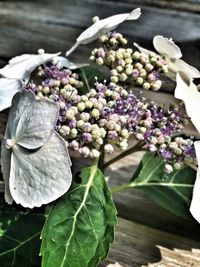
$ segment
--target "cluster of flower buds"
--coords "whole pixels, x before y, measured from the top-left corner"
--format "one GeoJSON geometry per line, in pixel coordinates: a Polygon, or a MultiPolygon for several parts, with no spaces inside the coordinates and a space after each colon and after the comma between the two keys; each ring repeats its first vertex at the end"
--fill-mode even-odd
{"type": "Polygon", "coordinates": [[[108,85],[96,82],[95,88],[89,90],[86,94],[82,95],[78,94],[78,88],[83,84],[79,79],[78,74],[64,68],[61,69],[55,65],[51,64],[39,69],[38,74],[42,79],[41,85],[36,85],[33,81],[27,85],[27,89],[32,90],[38,98],[47,98],[57,103],[60,108],[60,114],[58,119],[57,130],[65,139],[68,143],[69,148],[80,153],[84,157],[98,158],[103,150],[111,155],[117,146],[121,150],[126,150],[128,147],[128,140],[130,135],[134,135],[137,140],[141,140],[148,150],[159,154],[166,162],[166,171],[170,172],[181,167],[184,162],[195,162],[195,157],[193,141],[189,139],[177,138],[172,137],[182,131],[187,120],[179,111],[178,107],[172,106],[168,108],[163,108],[152,103],[146,103],[145,99],[125,90],[123,87],[112,82],[108,85]]]}
{"type": "Polygon", "coordinates": [[[42,80],[41,84],[37,85],[32,81],[27,85],[27,89],[33,91],[38,99],[47,98],[59,104],[60,110],[60,114],[59,121],[65,121],[65,112],[70,106],[79,101],[79,98],[77,98],[78,90],[80,88],[83,86],[83,82],[79,78],[79,74],[75,73],[68,69],[61,67],[57,64],[50,63],[42,67],[38,68],[37,76],[42,80]]]}
{"type": "Polygon", "coordinates": [[[187,123],[187,119],[180,113],[178,107],[171,106],[167,109],[161,108],[151,102],[148,106],[148,111],[143,119],[139,123],[141,127],[139,128],[139,132],[134,135],[139,140],[143,140],[147,145],[147,149],[151,152],[155,152],[163,158],[167,162],[165,170],[169,173],[180,168],[184,163],[191,163],[196,166],[195,152],[194,147],[193,140],[189,138],[185,139],[181,137],[172,137],[181,133],[184,127],[187,123]]]}
{"type": "Polygon", "coordinates": [[[122,42],[122,44],[126,44],[127,40],[120,34],[116,33],[108,33],[107,35],[103,35],[100,40],[103,44],[102,47],[94,49],[91,54],[90,60],[100,65],[106,65],[110,70],[111,82],[116,84],[125,83],[138,86],[144,88],[142,89],[157,91],[161,88],[162,82],[160,79],[160,75],[168,72],[168,68],[165,62],[164,58],[152,52],[148,56],[138,51],[134,52],[132,48],[125,48],[119,47],[122,42]],[[109,44],[112,42],[113,46],[109,44]],[[121,39],[121,43],[119,41],[121,39]]]}
{"type": "Polygon", "coordinates": [[[125,39],[121,33],[114,32],[110,32],[106,34],[101,36],[99,39],[99,42],[108,49],[113,48],[111,49],[116,49],[127,44],[128,42],[126,38],[125,39]]]}
{"type": "Polygon", "coordinates": [[[80,100],[72,106],[66,110],[66,120],[60,127],[59,132],[68,142],[71,149],[77,151],[85,157],[89,156],[93,158],[99,157],[100,151],[104,150],[105,153],[112,154],[116,146],[121,150],[126,150],[128,146],[128,137],[137,129],[138,121],[147,111],[147,105],[132,94],[128,94],[126,90],[118,86],[106,86],[105,84],[97,83],[95,89],[91,89],[87,94],[81,96],[77,95],[80,100]]]}

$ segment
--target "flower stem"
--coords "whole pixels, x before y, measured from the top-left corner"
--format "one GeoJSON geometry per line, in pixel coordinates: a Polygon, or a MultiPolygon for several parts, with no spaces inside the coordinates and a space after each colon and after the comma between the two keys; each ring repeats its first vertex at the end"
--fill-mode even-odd
{"type": "Polygon", "coordinates": [[[143,145],[144,147],[144,143],[143,141],[139,141],[137,144],[123,152],[110,160],[104,164],[103,169],[105,169],[110,166],[110,165],[123,158],[135,152],[142,151],[144,151],[143,145]]]}
{"type": "Polygon", "coordinates": [[[83,69],[81,67],[80,71],[81,69],[82,76],[88,91],[90,90],[90,86],[88,82],[88,80],[85,73],[83,69]]]}

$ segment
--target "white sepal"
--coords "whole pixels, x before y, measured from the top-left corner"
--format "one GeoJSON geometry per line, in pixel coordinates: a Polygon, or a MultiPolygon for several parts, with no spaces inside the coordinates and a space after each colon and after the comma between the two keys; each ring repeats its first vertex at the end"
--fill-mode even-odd
{"type": "MultiPolygon", "coordinates": [[[[191,203],[190,207],[190,211],[193,217],[200,223],[200,171],[198,168],[197,172],[196,179],[193,190],[193,194],[191,203]]],[[[200,165],[200,141],[197,141],[194,143],[195,147],[196,155],[199,167],[200,165]]]]}
{"type": "Polygon", "coordinates": [[[169,39],[160,35],[158,35],[153,38],[153,43],[154,47],[159,54],[165,56],[172,58],[181,58],[182,56],[182,54],[180,48],[171,40],[173,39],[169,39]]]}
{"type": "Polygon", "coordinates": [[[56,56],[60,54],[59,53],[53,54],[43,53],[45,54],[40,54],[36,55],[32,54],[25,54],[12,58],[6,66],[1,69],[0,70],[0,74],[6,78],[19,79],[24,81],[27,83],[29,79],[32,72],[39,66],[49,61],[56,56]]]}
{"type": "Polygon", "coordinates": [[[120,14],[109,17],[101,20],[97,20],[94,24],[89,27],[83,32],[82,32],[76,40],[76,42],[71,49],[66,52],[66,56],[68,56],[81,44],[87,44],[93,41],[98,38],[102,35],[116,28],[118,25],[127,20],[136,20],[140,17],[141,13],[141,12],[140,8],[138,8],[129,13],[120,14]]]}
{"type": "Polygon", "coordinates": [[[69,61],[66,57],[58,56],[54,58],[53,61],[54,64],[58,64],[60,68],[64,67],[72,70],[77,69],[88,66],[90,64],[88,63],[76,63],[69,61]]]}
{"type": "Polygon", "coordinates": [[[192,122],[199,133],[200,131],[200,126],[199,111],[198,113],[200,102],[200,93],[198,90],[196,85],[191,81],[190,82],[188,86],[179,73],[177,73],[176,80],[177,84],[175,90],[175,97],[182,100],[184,102],[187,114],[190,117],[192,122]]]}

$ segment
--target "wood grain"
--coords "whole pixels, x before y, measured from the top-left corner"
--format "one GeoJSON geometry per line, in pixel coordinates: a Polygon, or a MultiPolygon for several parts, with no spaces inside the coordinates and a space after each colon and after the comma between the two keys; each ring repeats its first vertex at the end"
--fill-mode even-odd
{"type": "Polygon", "coordinates": [[[103,263],[99,265],[102,267],[105,266],[108,262],[113,263],[117,261],[124,267],[132,267],[136,266],[151,267],[161,267],[161,266],[165,267],[169,266],[178,267],[198,267],[200,260],[200,254],[199,250],[200,246],[200,242],[194,241],[194,240],[177,235],[154,229],[150,227],[123,219],[119,218],[118,223],[116,230],[116,236],[114,244],[111,247],[107,262],[103,263]]]}
{"type": "MultiPolygon", "coordinates": [[[[17,54],[28,52],[35,52],[38,48],[42,47],[50,52],[61,51],[66,51],[74,42],[77,36],[87,27],[91,24],[91,20],[94,15],[98,15],[102,18],[119,13],[128,12],[137,7],[137,4],[117,2],[115,3],[108,1],[77,1],[75,6],[74,1],[63,1],[59,0],[53,2],[52,5],[48,5],[44,2],[27,2],[22,1],[12,2],[0,2],[0,32],[1,36],[0,49],[0,57],[9,58],[17,54]]],[[[121,25],[119,29],[130,39],[130,43],[135,41],[140,43],[148,48],[152,48],[152,39],[154,35],[159,34],[174,38],[182,48],[185,59],[196,67],[200,67],[198,58],[200,57],[199,45],[200,41],[200,33],[199,28],[200,24],[199,15],[194,13],[178,12],[175,10],[160,9],[139,4],[142,9],[142,17],[137,21],[131,22],[127,22],[121,25]]],[[[87,46],[80,46],[73,58],[81,60],[88,58],[89,49],[95,45],[95,43],[87,46]]]]}

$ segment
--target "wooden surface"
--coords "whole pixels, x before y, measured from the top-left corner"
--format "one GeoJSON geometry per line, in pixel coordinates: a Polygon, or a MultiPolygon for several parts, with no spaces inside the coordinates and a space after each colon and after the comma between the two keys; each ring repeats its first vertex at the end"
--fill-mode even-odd
{"type": "MultiPolygon", "coordinates": [[[[106,1],[48,0],[36,1],[0,1],[0,67],[11,57],[23,53],[35,53],[37,49],[43,47],[47,52],[65,51],[71,47],[77,37],[91,22],[92,17],[97,15],[101,18],[118,13],[127,12],[141,5],[143,15],[140,20],[133,22],[125,22],[119,29],[130,39],[130,44],[135,41],[144,45],[148,48],[152,48],[152,38],[156,33],[175,38],[182,49],[185,60],[200,69],[200,17],[199,13],[200,9],[199,1],[188,0],[182,1],[134,0],[134,5],[132,0],[120,1],[106,1]]],[[[99,265],[101,266],[118,261],[124,267],[144,266],[167,267],[200,267],[200,225],[193,220],[186,221],[159,207],[142,191],[134,189],[121,193],[117,193],[114,197],[119,213],[119,221],[116,232],[116,238],[106,262],[99,265]]],[[[132,156],[126,157],[117,164],[113,164],[107,172],[111,186],[125,182],[133,172],[141,156],[141,152],[132,156]]],[[[80,46],[70,59],[77,61],[85,61],[89,54],[89,49],[95,47],[95,42],[86,46],[80,46]]],[[[148,92],[146,98],[152,98],[157,102],[171,102],[172,96],[161,93],[154,93],[148,92]]],[[[0,133],[3,133],[6,119],[6,115],[0,112],[0,133]]],[[[74,168],[80,168],[80,164],[84,165],[88,163],[75,160],[74,168]]],[[[193,132],[193,128],[189,127],[189,131],[193,132]]]]}

